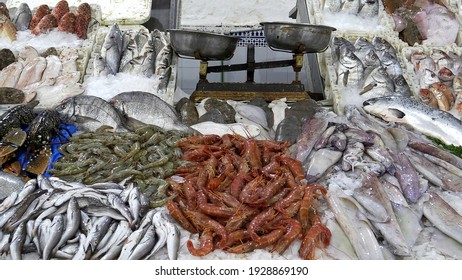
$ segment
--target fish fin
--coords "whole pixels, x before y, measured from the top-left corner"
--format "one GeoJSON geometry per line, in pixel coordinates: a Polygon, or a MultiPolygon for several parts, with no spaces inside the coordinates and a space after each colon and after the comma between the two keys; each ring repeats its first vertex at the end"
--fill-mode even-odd
{"type": "Polygon", "coordinates": [[[377,84],[376,82],[371,82],[371,83],[367,85],[364,87],[363,88],[359,93],[359,95],[361,95],[371,90],[378,85],[377,84]]]}
{"type": "Polygon", "coordinates": [[[402,111],[398,109],[390,108],[388,108],[388,112],[390,112],[392,116],[396,118],[396,119],[400,119],[404,118],[406,114],[402,111]]]}
{"type": "Polygon", "coordinates": [[[125,128],[126,127],[128,129],[133,131],[137,129],[138,128],[146,126],[147,124],[143,122],[133,118],[128,117],[124,117],[126,118],[123,118],[122,122],[125,128]]]}
{"type": "Polygon", "coordinates": [[[343,84],[346,88],[348,81],[349,71],[348,69],[345,73],[344,71],[343,78],[343,84]]]}

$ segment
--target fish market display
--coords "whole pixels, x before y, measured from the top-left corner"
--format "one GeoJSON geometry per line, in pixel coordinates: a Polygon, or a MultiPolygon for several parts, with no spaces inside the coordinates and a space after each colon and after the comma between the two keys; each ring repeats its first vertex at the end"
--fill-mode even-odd
{"type": "Polygon", "coordinates": [[[166,246],[169,254],[170,259],[176,259],[180,237],[178,227],[170,221],[171,219],[165,211],[149,210],[147,199],[134,182],[123,185],[112,183],[104,183],[88,185],[77,182],[67,182],[55,177],[47,178],[40,176],[28,182],[21,191],[13,192],[7,206],[6,200],[2,203],[0,225],[2,239],[11,239],[9,244],[0,248],[2,254],[7,254],[12,260],[21,260],[24,254],[36,254],[41,259],[72,259],[76,260],[93,259],[141,259],[152,258],[162,248],[166,246]]]}
{"type": "Polygon", "coordinates": [[[186,135],[179,131],[167,131],[155,126],[144,126],[137,129],[133,132],[115,132],[104,126],[94,131],[86,132],[70,137],[68,142],[59,147],[59,152],[63,155],[53,164],[53,168],[49,172],[53,175],[68,181],[77,181],[89,184],[108,182],[119,182],[126,180],[137,183],[139,187],[149,198],[151,207],[160,207],[172,198],[166,195],[168,183],[163,179],[173,174],[176,168],[184,163],[180,161],[181,151],[175,144],[186,135]]]}
{"type": "MultiPolygon", "coordinates": [[[[457,252],[462,232],[460,226],[460,195],[462,191],[462,159],[437,147],[421,135],[398,124],[386,124],[354,106],[347,106],[345,116],[339,116],[331,112],[321,112],[316,114],[306,122],[293,151],[294,156],[302,161],[306,181],[326,186],[327,192],[325,197],[327,204],[321,204],[321,221],[325,223],[332,233],[331,242],[334,246],[328,246],[316,252],[317,258],[334,259],[412,259],[457,258],[457,252]],[[453,250],[448,249],[448,244],[454,244],[453,250]],[[428,238],[430,230],[434,237],[428,238]],[[430,251],[429,242],[433,246],[430,251]],[[447,236],[443,239],[444,232],[447,236]]],[[[364,109],[374,114],[383,115],[372,108],[377,103],[390,110],[395,110],[392,103],[381,104],[380,100],[405,100],[405,97],[379,97],[366,101],[364,109]]],[[[445,124],[443,117],[430,117],[423,113],[422,122],[427,116],[430,121],[422,126],[445,124]]],[[[404,112],[402,116],[413,117],[411,110],[417,111],[411,103],[398,108],[404,112]]],[[[419,120],[411,120],[412,124],[419,120]]]]}
{"type": "Polygon", "coordinates": [[[461,24],[457,18],[455,13],[448,9],[442,1],[413,1],[411,2],[403,0],[383,0],[385,10],[393,17],[395,24],[395,31],[399,31],[399,37],[411,46],[415,44],[420,44],[432,46],[444,46],[456,42],[460,25],[461,24]]]}
{"type": "Polygon", "coordinates": [[[299,256],[303,259],[314,259],[315,247],[323,247],[329,244],[331,233],[320,220],[317,214],[317,201],[326,195],[326,190],[320,185],[306,183],[300,162],[288,157],[288,143],[247,138],[232,134],[226,134],[221,137],[216,135],[193,136],[180,140],[177,144],[183,151],[183,159],[191,161],[190,165],[176,168],[176,174],[168,179],[170,184],[169,193],[177,195],[166,203],[171,216],[185,229],[192,233],[199,233],[198,243],[189,240],[186,245],[190,253],[195,256],[205,256],[218,248],[230,253],[245,253],[264,248],[272,252],[283,254],[293,241],[301,234],[302,240],[299,250],[299,256]]]}
{"type": "Polygon", "coordinates": [[[421,101],[431,106],[451,113],[459,119],[462,117],[462,57],[453,52],[447,52],[439,48],[433,48],[426,52],[419,49],[411,49],[408,65],[415,74],[415,82],[418,87],[418,95],[421,101]]]}

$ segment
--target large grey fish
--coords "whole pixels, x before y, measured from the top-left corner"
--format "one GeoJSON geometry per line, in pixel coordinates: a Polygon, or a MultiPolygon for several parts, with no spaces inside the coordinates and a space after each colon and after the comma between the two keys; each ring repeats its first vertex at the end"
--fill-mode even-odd
{"type": "Polygon", "coordinates": [[[119,112],[109,103],[103,99],[95,96],[85,95],[79,95],[66,99],[57,106],[55,108],[65,120],[74,123],[80,130],[89,131],[93,131],[102,126],[107,125],[112,127],[117,131],[126,131],[123,125],[122,117],[119,112]]]}
{"type": "Polygon", "coordinates": [[[172,68],[171,67],[167,67],[167,69],[160,75],[159,76],[159,82],[158,86],[157,93],[159,96],[165,96],[167,92],[168,85],[171,77],[172,72],[172,68]]]}
{"type": "Polygon", "coordinates": [[[337,73],[337,81],[336,83],[341,85],[345,87],[348,86],[354,86],[359,84],[364,78],[364,66],[360,59],[348,48],[343,45],[340,49],[340,53],[338,66],[336,71],[337,73]]]}
{"type": "Polygon", "coordinates": [[[27,3],[23,2],[19,6],[16,12],[16,13],[12,19],[12,21],[18,31],[23,31],[29,29],[29,24],[32,18],[32,13],[27,3]]]}
{"type": "Polygon", "coordinates": [[[113,97],[109,102],[125,116],[128,120],[129,126],[131,126],[130,122],[134,122],[155,125],[167,130],[178,130],[190,133],[193,133],[192,129],[180,122],[178,114],[173,107],[154,94],[148,92],[136,91],[124,92],[113,97]]]}
{"type": "Polygon", "coordinates": [[[364,110],[371,114],[379,117],[385,120],[404,124],[409,126],[422,133],[439,139],[445,143],[460,146],[462,145],[462,122],[449,113],[437,109],[423,103],[415,99],[399,96],[389,96],[370,99],[363,103],[364,110]]]}
{"type": "Polygon", "coordinates": [[[16,192],[20,192],[23,188],[25,184],[26,183],[17,176],[1,171],[0,172],[0,200],[2,200],[9,196],[11,193],[16,192]]]}
{"type": "Polygon", "coordinates": [[[123,43],[122,38],[122,34],[118,25],[119,24],[113,24],[108,32],[102,45],[101,54],[105,59],[108,69],[108,74],[112,74],[114,75],[118,72],[120,64],[120,59],[121,61],[123,43]]]}

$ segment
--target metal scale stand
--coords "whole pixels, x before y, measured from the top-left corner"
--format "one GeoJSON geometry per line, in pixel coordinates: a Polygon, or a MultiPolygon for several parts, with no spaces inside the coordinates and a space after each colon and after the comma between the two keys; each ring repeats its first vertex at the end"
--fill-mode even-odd
{"type": "Polygon", "coordinates": [[[300,100],[310,98],[299,78],[299,74],[303,66],[303,53],[294,54],[292,60],[286,60],[262,62],[255,62],[255,46],[251,44],[247,46],[247,62],[243,64],[226,65],[218,66],[208,66],[208,60],[200,60],[199,80],[196,86],[196,90],[191,95],[192,100],[200,100],[209,97],[220,99],[245,100],[250,100],[257,97],[261,97],[269,101],[285,97],[289,100],[300,100]],[[264,69],[284,67],[292,66],[295,73],[295,80],[291,83],[287,84],[283,83],[256,83],[254,80],[254,74],[256,69],[264,69]],[[211,83],[207,81],[207,73],[215,73],[235,71],[247,71],[247,79],[244,83],[218,82],[211,83]]]}
{"type": "Polygon", "coordinates": [[[229,60],[233,55],[238,41],[237,37],[211,33],[178,29],[169,30],[172,47],[179,57],[200,60],[199,79],[195,90],[190,97],[194,102],[207,98],[238,100],[250,100],[260,96],[268,101],[279,99],[284,97],[292,101],[307,99],[309,95],[300,81],[299,75],[303,65],[303,54],[322,52],[326,50],[330,41],[331,33],[336,29],[328,26],[280,22],[262,22],[263,28],[267,44],[272,50],[293,53],[293,59],[287,60],[260,62],[255,62],[255,45],[247,45],[247,62],[242,64],[214,66],[208,66],[208,60],[229,60]],[[292,66],[295,73],[295,80],[291,83],[255,83],[254,78],[254,70],[284,67],[292,66]],[[217,73],[230,71],[247,71],[247,80],[241,83],[219,82],[208,82],[207,73],[217,73]]]}

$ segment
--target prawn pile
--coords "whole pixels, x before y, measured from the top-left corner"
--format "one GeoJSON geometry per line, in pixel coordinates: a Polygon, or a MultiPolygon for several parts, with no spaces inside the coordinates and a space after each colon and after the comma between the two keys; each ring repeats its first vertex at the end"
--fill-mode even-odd
{"type": "Polygon", "coordinates": [[[132,132],[114,132],[105,125],[93,132],[86,132],[70,137],[68,142],[59,147],[59,151],[63,156],[53,163],[53,169],[49,170],[51,174],[67,181],[77,181],[87,184],[110,182],[119,182],[126,180],[137,183],[141,189],[150,199],[150,207],[156,207],[164,205],[169,198],[165,193],[168,185],[164,178],[173,174],[175,169],[183,163],[178,159],[181,155],[181,150],[174,144],[185,136],[182,132],[173,130],[167,131],[152,125],[148,125],[139,128],[132,132]]]}
{"type": "Polygon", "coordinates": [[[192,240],[188,240],[187,247],[190,253],[195,256],[204,256],[218,248],[230,253],[245,253],[260,249],[282,254],[297,237],[302,239],[298,255],[303,259],[313,259],[315,248],[329,245],[331,234],[329,230],[321,221],[318,214],[318,200],[324,197],[327,191],[323,186],[316,184],[308,184],[305,179],[301,162],[289,157],[289,143],[253,139],[234,134],[226,134],[221,137],[217,135],[209,135],[191,136],[180,140],[177,144],[183,151],[182,159],[190,161],[189,165],[178,167],[175,175],[166,179],[170,184],[167,194],[176,196],[167,202],[167,208],[171,216],[185,229],[192,233],[199,233],[199,244],[195,246],[192,240]]]}

